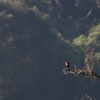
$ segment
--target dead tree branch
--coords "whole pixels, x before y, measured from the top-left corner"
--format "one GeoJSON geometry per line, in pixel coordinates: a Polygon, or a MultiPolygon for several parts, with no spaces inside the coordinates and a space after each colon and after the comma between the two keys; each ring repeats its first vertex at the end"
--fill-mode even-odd
{"type": "Polygon", "coordinates": [[[98,60],[99,62],[100,59],[95,59],[94,54],[94,49],[92,49],[89,47],[87,48],[86,48],[84,53],[85,59],[84,57],[85,63],[85,69],[78,69],[77,70],[75,65],[74,64],[75,68],[74,70],[72,70],[68,71],[68,68],[63,69],[63,73],[65,74],[72,73],[77,76],[80,75],[85,75],[85,77],[90,77],[92,79],[93,78],[100,79],[100,75],[99,75],[93,71],[95,65],[95,61],[98,60]]]}
{"type": "Polygon", "coordinates": [[[91,100],[93,99],[91,97],[87,95],[87,93],[84,95],[91,100]]]}

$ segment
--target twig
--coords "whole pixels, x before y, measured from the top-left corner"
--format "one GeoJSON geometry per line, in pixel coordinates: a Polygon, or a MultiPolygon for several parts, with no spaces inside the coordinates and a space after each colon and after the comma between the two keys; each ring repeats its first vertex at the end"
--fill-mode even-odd
{"type": "Polygon", "coordinates": [[[91,97],[87,95],[87,93],[84,95],[91,100],[93,99],[91,97]]]}

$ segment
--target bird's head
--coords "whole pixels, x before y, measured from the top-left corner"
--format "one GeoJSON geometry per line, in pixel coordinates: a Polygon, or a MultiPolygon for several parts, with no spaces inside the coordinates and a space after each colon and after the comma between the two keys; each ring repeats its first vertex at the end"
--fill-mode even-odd
{"type": "Polygon", "coordinates": [[[65,61],[67,62],[63,62],[64,65],[65,63],[66,67],[70,67],[69,62],[65,61]]]}

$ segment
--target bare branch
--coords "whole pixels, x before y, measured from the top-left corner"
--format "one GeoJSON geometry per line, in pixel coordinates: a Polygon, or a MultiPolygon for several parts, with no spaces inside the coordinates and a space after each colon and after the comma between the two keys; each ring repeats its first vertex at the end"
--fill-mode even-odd
{"type": "Polygon", "coordinates": [[[91,100],[93,99],[91,97],[87,95],[87,93],[84,95],[91,100]]]}
{"type": "Polygon", "coordinates": [[[96,79],[100,79],[100,77],[97,73],[96,74],[93,70],[95,64],[95,60],[96,61],[100,62],[100,58],[98,59],[97,60],[94,56],[94,47],[92,50],[90,47],[86,47],[88,48],[85,48],[85,54],[84,52],[85,59],[84,57],[85,63],[85,69],[76,69],[76,67],[77,66],[73,65],[75,68],[73,71],[71,68],[69,72],[69,69],[66,67],[67,68],[63,69],[63,73],[66,74],[71,73],[77,76],[81,74],[81,75],[85,75],[85,77],[90,78],[92,81],[93,82],[94,77],[96,79]]]}

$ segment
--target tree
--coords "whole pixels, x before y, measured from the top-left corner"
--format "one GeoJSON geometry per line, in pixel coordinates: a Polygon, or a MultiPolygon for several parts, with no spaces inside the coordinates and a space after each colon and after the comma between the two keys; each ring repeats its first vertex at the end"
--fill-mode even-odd
{"type": "Polygon", "coordinates": [[[85,65],[84,69],[76,69],[76,66],[74,65],[75,66],[75,70],[71,70],[71,68],[68,72],[67,70],[68,68],[63,69],[63,73],[65,74],[72,73],[76,75],[77,76],[81,74],[86,76],[84,77],[90,77],[92,79],[93,78],[100,79],[100,76],[96,73],[93,71],[95,63],[99,63],[100,58],[95,58],[94,53],[94,49],[92,49],[89,47],[88,46],[85,50],[85,54],[84,52],[85,58],[84,57],[85,61],[85,65]]]}

